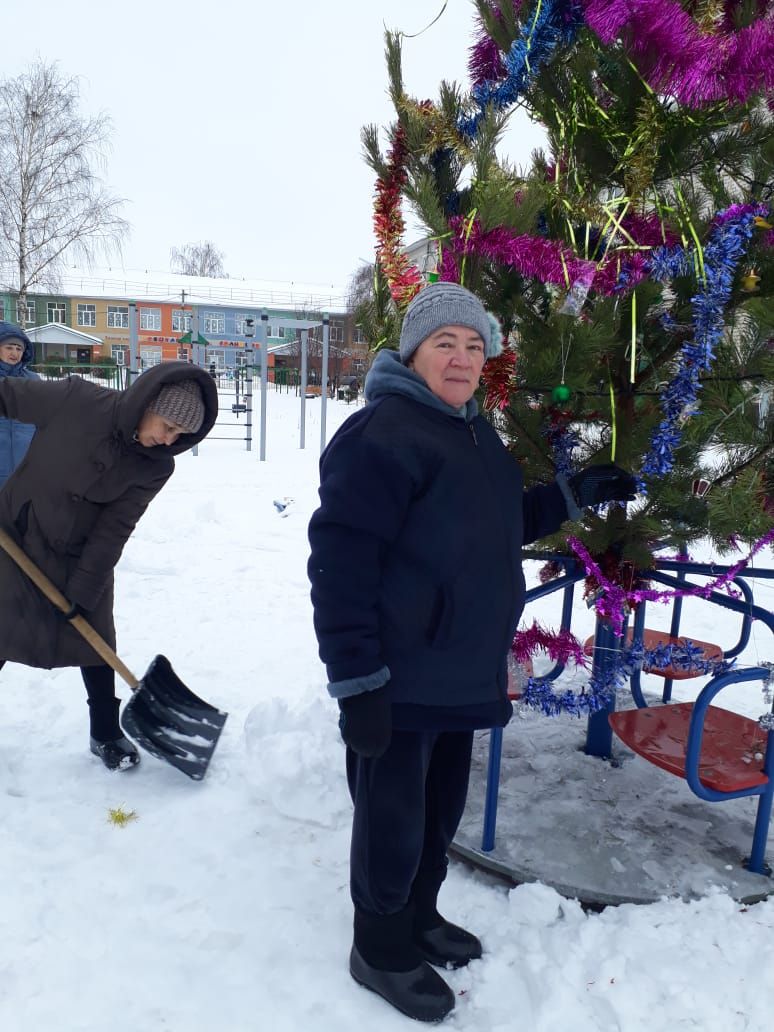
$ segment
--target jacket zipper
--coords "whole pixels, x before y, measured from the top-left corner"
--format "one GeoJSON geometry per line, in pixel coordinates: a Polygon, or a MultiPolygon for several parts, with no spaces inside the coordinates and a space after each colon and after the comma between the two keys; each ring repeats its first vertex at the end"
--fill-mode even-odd
{"type": "Polygon", "coordinates": [[[475,446],[478,446],[478,442],[474,427],[472,423],[467,423],[468,427],[472,436],[475,446]]]}

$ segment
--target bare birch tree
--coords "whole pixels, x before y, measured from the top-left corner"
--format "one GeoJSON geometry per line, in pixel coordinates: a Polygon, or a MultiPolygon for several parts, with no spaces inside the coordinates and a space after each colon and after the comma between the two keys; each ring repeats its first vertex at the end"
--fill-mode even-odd
{"type": "Polygon", "coordinates": [[[227,278],[223,264],[224,255],[210,240],[196,243],[188,243],[179,248],[173,247],[170,253],[171,271],[179,274],[211,278],[227,278]]]}
{"type": "Polygon", "coordinates": [[[102,166],[112,124],[106,114],[88,118],[79,112],[79,81],[62,75],[56,65],[39,61],[17,77],[0,82],[0,260],[5,288],[18,291],[18,322],[25,326],[27,293],[37,286],[55,290],[63,260],[72,256],[88,262],[100,251],[107,254],[119,246],[128,224],[118,214],[122,201],[109,193],[96,170],[102,166]]]}

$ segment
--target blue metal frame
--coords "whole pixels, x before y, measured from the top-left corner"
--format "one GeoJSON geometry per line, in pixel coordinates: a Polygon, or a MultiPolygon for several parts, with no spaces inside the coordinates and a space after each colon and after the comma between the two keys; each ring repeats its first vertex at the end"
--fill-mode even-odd
{"type": "MultiPolygon", "coordinates": [[[[682,612],[683,598],[679,596],[674,599],[669,633],[671,637],[678,637],[682,612]]],[[[664,682],[662,693],[662,702],[666,703],[670,701],[672,692],[673,678],[666,678],[664,682]]],[[[677,578],[681,583],[686,581],[687,577],[687,573],[685,569],[681,569],[677,574],[677,578]]],[[[640,607],[643,611],[643,622],[644,616],[645,605],[644,601],[640,607]]]]}
{"type": "Polygon", "coordinates": [[[686,779],[693,792],[699,797],[709,801],[720,801],[751,796],[759,796],[751,854],[745,865],[749,870],[759,874],[770,874],[771,870],[765,862],[765,852],[774,795],[774,750],[772,746],[773,736],[770,730],[767,735],[767,744],[763,770],[767,777],[766,784],[747,789],[723,792],[704,786],[699,775],[699,764],[706,713],[714,697],[728,685],[745,681],[768,680],[771,672],[767,667],[756,667],[738,671],[730,671],[713,678],[704,688],[697,698],[692,711],[686,750],[686,779]]]}
{"type": "MultiPolygon", "coordinates": [[[[687,746],[686,778],[691,789],[701,798],[717,801],[744,796],[760,795],[751,854],[747,866],[754,873],[769,874],[764,855],[774,796],[774,746],[771,731],[768,735],[764,770],[768,778],[767,784],[754,789],[725,793],[706,788],[698,777],[698,765],[705,714],[712,698],[728,684],[769,678],[770,671],[764,666],[718,675],[705,686],[694,705],[687,746]]],[[[774,579],[774,569],[748,568],[736,575],[734,582],[743,595],[742,600],[714,591],[704,600],[743,615],[740,637],[734,648],[724,651],[724,658],[732,658],[742,652],[749,642],[752,620],[761,620],[774,634],[774,613],[754,604],[752,591],[744,579],[774,579]]],[[[567,569],[561,577],[525,592],[525,604],[560,590],[564,591],[561,630],[568,630],[571,625],[574,584],[586,577],[585,569],[573,558],[540,552],[523,554],[523,558],[555,561],[567,569]]],[[[489,853],[494,849],[502,752],[503,728],[493,728],[490,733],[481,850],[489,853]]],[[[643,571],[642,576],[670,587],[685,588],[688,574],[715,577],[730,570],[730,566],[664,560],[656,563],[656,569],[643,571]]],[[[612,730],[607,716],[616,709],[614,698],[609,707],[589,716],[585,751],[588,755],[609,758],[612,751],[612,730]]],[[[599,619],[596,628],[592,674],[603,677],[627,638],[615,636],[609,623],[599,619]]],[[[632,640],[642,640],[645,620],[645,603],[636,610],[632,640]]],[[[633,700],[640,709],[647,706],[641,690],[639,670],[630,680],[633,700]]],[[[682,600],[678,597],[674,602],[670,634],[679,636],[682,600]]],[[[545,678],[553,680],[563,671],[565,665],[557,663],[545,678]]]]}
{"type": "MultiPolygon", "coordinates": [[[[744,601],[733,600],[728,596],[715,592],[707,599],[721,606],[741,613],[743,618],[738,642],[734,647],[723,651],[723,659],[732,659],[744,650],[749,642],[752,624],[755,613],[769,613],[754,605],[752,589],[741,579],[734,584],[743,595],[744,601]],[[729,601],[736,601],[735,605],[729,605],[729,601]]],[[[697,572],[691,568],[698,564],[685,564],[686,569],[679,571],[677,578],[651,571],[649,575],[650,579],[678,588],[690,587],[691,583],[686,580],[686,573],[697,572]]],[[[639,605],[635,614],[633,629],[633,641],[642,641],[646,616],[646,602],[639,605]]],[[[638,708],[643,708],[648,705],[644,698],[641,687],[641,670],[636,670],[631,679],[631,693],[638,708]]],[[[674,608],[669,634],[678,638],[683,598],[677,597],[673,601],[674,608]]],[[[665,679],[665,684],[662,694],[662,702],[666,703],[671,700],[673,679],[665,679]]]]}

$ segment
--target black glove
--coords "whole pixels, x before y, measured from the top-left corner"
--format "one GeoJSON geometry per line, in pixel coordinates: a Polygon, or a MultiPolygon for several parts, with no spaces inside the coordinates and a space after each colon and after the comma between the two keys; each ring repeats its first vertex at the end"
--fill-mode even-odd
{"type": "Polygon", "coordinates": [[[71,603],[69,610],[62,612],[62,616],[67,620],[70,621],[77,616],[83,617],[89,620],[89,612],[76,603],[71,603]]]}
{"type": "Polygon", "coordinates": [[[615,464],[610,463],[587,467],[568,479],[569,485],[578,504],[581,508],[612,501],[629,501],[634,499],[636,494],[636,481],[633,475],[615,464]]]}
{"type": "Polygon", "coordinates": [[[364,757],[377,757],[382,755],[389,746],[392,733],[392,720],[391,703],[384,687],[339,699],[340,716],[339,725],[343,740],[353,751],[364,757]]]}

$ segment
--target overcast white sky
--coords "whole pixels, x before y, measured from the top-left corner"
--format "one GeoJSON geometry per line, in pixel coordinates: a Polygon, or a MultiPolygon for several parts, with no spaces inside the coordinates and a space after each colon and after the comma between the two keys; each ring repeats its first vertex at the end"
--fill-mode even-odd
{"type": "MultiPolygon", "coordinates": [[[[361,260],[373,258],[372,209],[373,175],[361,156],[360,127],[371,122],[384,126],[394,116],[386,91],[383,37],[385,26],[411,35],[424,29],[443,8],[443,0],[251,0],[135,0],[116,4],[113,0],[38,0],[32,4],[12,4],[4,9],[2,75],[15,76],[37,57],[58,61],[62,71],[81,78],[83,111],[109,113],[115,129],[105,177],[113,191],[126,199],[125,214],[132,228],[123,252],[123,268],[168,271],[170,247],[209,238],[225,253],[225,267],[230,276],[343,287],[361,260]]],[[[467,84],[467,52],[475,31],[472,0],[450,0],[438,21],[417,38],[404,40],[404,78],[410,95],[435,99],[441,78],[467,84]]],[[[540,141],[539,131],[523,119],[514,122],[506,138],[509,157],[522,164],[540,141]]]]}

